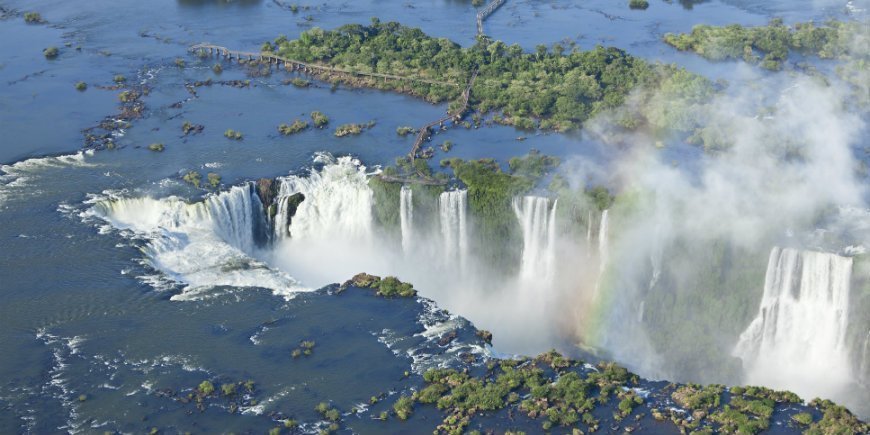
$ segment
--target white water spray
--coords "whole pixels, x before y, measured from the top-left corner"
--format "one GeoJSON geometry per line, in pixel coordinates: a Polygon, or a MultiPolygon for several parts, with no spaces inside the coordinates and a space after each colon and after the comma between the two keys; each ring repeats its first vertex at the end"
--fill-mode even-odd
{"type": "MultiPolygon", "coordinates": [[[[373,226],[372,215],[373,195],[367,184],[368,178],[365,167],[350,157],[341,157],[337,159],[325,155],[318,158],[318,162],[326,163],[320,171],[313,170],[306,176],[288,176],[280,179],[279,201],[286,202],[286,196],[301,192],[306,198],[298,207],[289,227],[289,234],[295,239],[334,240],[338,238],[360,242],[371,241],[373,226]]],[[[283,215],[280,221],[276,218],[278,222],[286,222],[287,216],[283,215]]]]}
{"type": "Polygon", "coordinates": [[[759,314],[741,335],[732,354],[742,359],[749,383],[761,383],[772,387],[792,389],[800,394],[835,394],[852,380],[852,372],[846,342],[852,258],[826,253],[774,248],[770,255],[759,314]]]}
{"type": "Polygon", "coordinates": [[[464,269],[468,258],[468,233],[466,213],[467,190],[456,190],[441,193],[439,200],[439,210],[441,230],[444,249],[444,260],[447,265],[459,265],[460,269],[464,269]]]}
{"type": "Polygon", "coordinates": [[[551,283],[555,274],[555,238],[556,234],[555,223],[556,209],[558,200],[554,201],[552,209],[550,207],[550,200],[544,197],[526,196],[521,200],[515,199],[513,204],[514,210],[521,225],[523,236],[523,247],[520,274],[522,280],[543,279],[546,283],[551,283]]]}
{"type": "Polygon", "coordinates": [[[176,197],[160,199],[143,198],[102,198],[92,201],[95,205],[84,215],[94,215],[108,221],[116,228],[132,232],[137,238],[148,240],[143,250],[146,255],[145,262],[162,273],[173,281],[187,284],[182,294],[173,298],[180,299],[199,296],[203,289],[219,286],[250,287],[264,287],[287,296],[304,289],[290,276],[272,269],[257,259],[258,249],[255,242],[255,232],[264,227],[262,208],[250,184],[232,187],[229,191],[207,196],[204,201],[190,204],[176,197]]]}
{"type": "Polygon", "coordinates": [[[402,186],[400,193],[400,219],[402,244],[403,252],[407,254],[411,252],[413,247],[413,191],[407,186],[402,186]]]}

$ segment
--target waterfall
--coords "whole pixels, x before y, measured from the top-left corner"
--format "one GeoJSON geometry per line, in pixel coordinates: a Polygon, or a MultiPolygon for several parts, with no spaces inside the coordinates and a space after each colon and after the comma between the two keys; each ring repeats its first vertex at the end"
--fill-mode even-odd
{"type": "Polygon", "coordinates": [[[591,209],[588,213],[587,220],[587,228],[586,237],[587,247],[591,247],[592,236],[593,228],[592,213],[591,209]]]}
{"type": "Polygon", "coordinates": [[[413,191],[407,186],[402,186],[400,193],[400,217],[402,244],[403,251],[407,254],[407,253],[411,252],[413,239],[413,191]]]}
{"type": "MultiPolygon", "coordinates": [[[[296,281],[288,275],[271,269],[258,259],[257,241],[267,227],[263,208],[251,182],[217,194],[210,194],[201,202],[189,203],[177,197],[154,199],[149,197],[131,198],[100,198],[92,201],[94,205],[86,214],[100,218],[133,238],[147,241],[142,250],[146,255],[144,263],[161,272],[169,282],[179,282],[187,285],[176,299],[198,296],[201,290],[215,286],[258,287],[268,288],[282,294],[290,294],[301,289],[296,281]]],[[[160,288],[165,287],[166,279],[158,280],[150,276],[141,276],[143,280],[160,288]]]]}
{"type": "Polygon", "coordinates": [[[513,206],[522,229],[523,237],[523,246],[520,277],[524,279],[542,278],[547,282],[552,281],[555,272],[554,268],[555,258],[555,221],[556,209],[558,200],[554,201],[551,210],[549,206],[550,202],[547,197],[525,196],[521,202],[515,198],[513,206]]]}
{"type": "Polygon", "coordinates": [[[599,224],[598,239],[599,271],[596,280],[594,295],[597,297],[601,287],[601,283],[607,267],[609,251],[608,236],[608,210],[602,210],[601,219],[599,224]]]}
{"type": "Polygon", "coordinates": [[[290,176],[279,179],[278,210],[275,220],[277,233],[281,239],[291,235],[295,239],[307,239],[328,240],[338,238],[355,241],[368,241],[372,239],[373,222],[372,217],[373,194],[368,185],[368,175],[364,166],[357,160],[347,157],[333,158],[329,156],[320,156],[318,161],[326,164],[319,170],[312,169],[307,176],[290,176]],[[293,194],[302,194],[305,200],[292,204],[298,206],[291,221],[289,214],[291,199],[293,194]],[[284,225],[290,220],[289,226],[284,225]]]}
{"type": "Polygon", "coordinates": [[[870,383],[870,332],[869,330],[863,342],[859,370],[858,375],[861,382],[866,385],[866,384],[870,383]]]}
{"type": "Polygon", "coordinates": [[[846,340],[852,259],[827,253],[774,248],[770,254],[761,303],[757,316],[740,336],[732,355],[741,358],[750,382],[757,382],[779,388],[783,387],[817,396],[819,386],[803,388],[811,380],[832,384],[837,383],[831,378],[852,377],[846,340]]]}
{"type": "Polygon", "coordinates": [[[203,214],[213,222],[216,234],[228,244],[246,253],[250,254],[254,252],[255,238],[258,230],[262,229],[263,208],[253,190],[253,185],[249,183],[243,186],[234,186],[228,191],[221,194],[208,196],[203,204],[208,210],[203,214]]]}
{"type": "Polygon", "coordinates": [[[467,190],[456,190],[441,193],[439,200],[439,207],[440,223],[443,242],[445,263],[449,265],[459,264],[460,268],[464,270],[468,256],[468,233],[466,215],[467,190]]]}

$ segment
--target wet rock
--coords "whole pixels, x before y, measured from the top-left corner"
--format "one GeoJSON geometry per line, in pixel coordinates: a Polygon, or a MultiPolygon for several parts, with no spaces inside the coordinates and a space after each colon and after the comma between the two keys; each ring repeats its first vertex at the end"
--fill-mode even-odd
{"type": "Polygon", "coordinates": [[[438,342],[439,346],[446,346],[456,339],[457,337],[457,333],[454,329],[454,331],[451,331],[447,334],[441,337],[438,342]]]}

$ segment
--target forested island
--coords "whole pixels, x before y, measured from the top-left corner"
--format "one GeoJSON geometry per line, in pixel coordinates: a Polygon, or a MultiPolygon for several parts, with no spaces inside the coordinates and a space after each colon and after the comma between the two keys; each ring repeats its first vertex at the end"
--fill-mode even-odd
{"type": "Polygon", "coordinates": [[[451,101],[458,98],[462,89],[476,70],[478,75],[471,92],[472,108],[481,113],[495,113],[499,122],[520,128],[564,131],[577,128],[592,117],[621,107],[631,93],[639,93],[640,111],[620,114],[621,124],[627,128],[675,129],[690,132],[692,127],[676,122],[694,104],[699,104],[714,92],[713,83],[674,65],[653,64],[631,55],[620,49],[597,46],[588,50],[572,45],[554,44],[551,48],[540,44],[534,52],[526,52],[517,44],[509,45],[482,35],[472,47],[464,48],[446,38],[434,38],[417,29],[394,22],[382,22],[375,18],[370,25],[346,25],[330,31],[315,28],[302,33],[299,39],[291,40],[281,36],[261,49],[295,60],[325,64],[346,69],[423,78],[451,83],[455,86],[415,82],[409,83],[359,79],[352,84],[406,92],[433,102],[451,101]],[[669,107],[660,107],[651,100],[654,93],[664,93],[671,97],[669,107]]]}

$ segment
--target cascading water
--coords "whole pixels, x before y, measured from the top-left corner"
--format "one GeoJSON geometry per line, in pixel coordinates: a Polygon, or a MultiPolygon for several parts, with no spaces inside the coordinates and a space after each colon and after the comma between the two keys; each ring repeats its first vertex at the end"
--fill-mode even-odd
{"type": "Polygon", "coordinates": [[[870,331],[868,331],[866,336],[863,342],[860,362],[858,374],[860,380],[862,384],[867,385],[870,381],[870,331]]]}
{"type": "Polygon", "coordinates": [[[852,259],[827,253],[774,248],[770,254],[760,309],[757,316],[740,336],[732,355],[742,359],[748,382],[790,389],[810,395],[834,394],[853,377],[846,341],[852,259]]]}
{"type": "Polygon", "coordinates": [[[273,270],[257,259],[257,237],[266,227],[262,205],[254,192],[252,184],[245,184],[221,193],[207,196],[203,201],[190,204],[176,197],[160,199],[144,198],[102,198],[92,201],[95,205],[86,213],[108,221],[116,228],[130,231],[140,238],[147,239],[147,244],[143,249],[146,255],[145,262],[173,280],[187,284],[180,298],[195,296],[199,290],[216,286],[259,287],[269,288],[279,293],[288,294],[301,290],[296,281],[287,275],[273,270]]]}
{"type": "MultiPolygon", "coordinates": [[[[365,167],[351,157],[334,158],[321,154],[316,161],[325,164],[321,170],[312,170],[308,176],[292,176],[281,178],[278,198],[279,204],[286,203],[291,194],[302,193],[305,198],[299,205],[289,227],[289,234],[294,239],[315,239],[322,240],[339,239],[359,241],[368,241],[372,239],[373,222],[372,215],[373,195],[367,184],[368,178],[365,167]]],[[[275,222],[288,222],[286,206],[283,212],[280,206],[275,222]]]]}
{"type": "Polygon", "coordinates": [[[461,270],[465,268],[468,257],[468,233],[466,213],[467,190],[456,190],[441,193],[439,200],[439,211],[445,263],[449,265],[459,265],[461,270]]]}
{"type": "Polygon", "coordinates": [[[609,251],[608,236],[608,226],[609,222],[608,217],[608,210],[603,210],[601,214],[601,219],[599,224],[598,241],[599,271],[596,280],[594,295],[597,298],[600,291],[602,281],[607,267],[609,251]]]}
{"type": "Polygon", "coordinates": [[[525,196],[520,204],[519,199],[515,199],[513,206],[522,229],[523,237],[523,247],[520,274],[521,279],[528,280],[542,277],[545,282],[551,282],[555,273],[555,219],[558,200],[554,201],[552,210],[549,205],[551,201],[546,197],[525,196]]]}
{"type": "Polygon", "coordinates": [[[413,246],[413,191],[407,186],[402,186],[400,193],[400,221],[403,253],[410,253],[413,246]]]}

